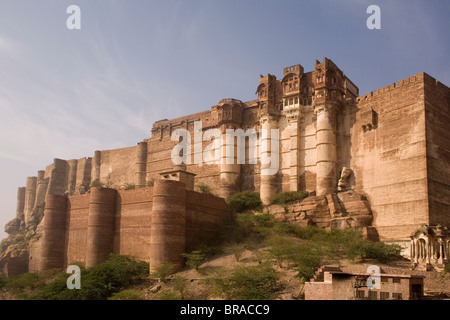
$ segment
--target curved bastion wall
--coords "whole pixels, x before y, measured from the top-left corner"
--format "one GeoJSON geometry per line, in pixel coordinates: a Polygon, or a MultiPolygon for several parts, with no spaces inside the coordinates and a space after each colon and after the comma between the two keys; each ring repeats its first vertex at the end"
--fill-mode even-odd
{"type": "Polygon", "coordinates": [[[89,194],[74,196],[47,195],[42,237],[30,248],[29,261],[29,272],[46,270],[53,268],[63,268],[74,262],[82,262],[88,267],[104,262],[111,253],[127,255],[150,262],[151,269],[162,263],[173,262],[179,266],[183,263],[181,254],[187,252],[202,241],[209,241],[221,224],[231,219],[231,214],[223,198],[187,190],[183,182],[167,180],[157,180],[154,187],[143,188],[132,190],[118,190],[106,188],[92,188],[89,194]]]}

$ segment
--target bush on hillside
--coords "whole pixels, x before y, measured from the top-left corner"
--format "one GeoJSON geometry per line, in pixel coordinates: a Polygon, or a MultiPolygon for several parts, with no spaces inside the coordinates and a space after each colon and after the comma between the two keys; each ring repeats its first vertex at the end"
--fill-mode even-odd
{"type": "Polygon", "coordinates": [[[90,268],[81,270],[81,289],[68,290],[66,282],[69,275],[63,272],[57,275],[56,279],[44,287],[39,294],[38,293],[33,299],[46,300],[94,300],[105,299],[109,297],[114,293],[118,292],[121,288],[147,276],[149,267],[147,262],[136,260],[124,255],[111,255],[106,262],[90,268]]]}
{"type": "Polygon", "coordinates": [[[279,284],[278,285],[279,276],[275,269],[268,263],[264,263],[257,266],[243,267],[238,267],[232,270],[229,276],[220,275],[210,278],[208,282],[212,285],[214,294],[229,300],[231,299],[240,300],[268,300],[274,298],[274,293],[278,290],[279,284]]]}
{"type": "Polygon", "coordinates": [[[270,200],[270,204],[273,204],[284,205],[287,203],[294,201],[300,201],[304,199],[309,195],[307,191],[288,191],[286,192],[282,192],[271,196],[270,200]]]}
{"type": "Polygon", "coordinates": [[[228,205],[234,212],[239,213],[243,212],[247,210],[261,210],[262,204],[259,193],[258,192],[244,191],[232,195],[229,199],[227,203],[228,205]]]}

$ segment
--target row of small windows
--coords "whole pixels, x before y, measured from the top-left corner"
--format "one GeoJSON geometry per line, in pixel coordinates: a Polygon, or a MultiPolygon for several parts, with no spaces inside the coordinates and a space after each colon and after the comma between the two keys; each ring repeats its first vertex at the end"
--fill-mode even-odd
{"type": "Polygon", "coordinates": [[[284,89],[285,91],[289,91],[294,89],[298,89],[299,85],[298,82],[294,82],[296,83],[291,83],[287,84],[287,83],[285,84],[284,89]]]}
{"type": "MultiPolygon", "coordinates": [[[[361,290],[357,290],[356,293],[356,297],[357,299],[361,299],[378,300],[378,292],[376,291],[370,291],[369,290],[367,298],[365,295],[365,291],[361,290]]],[[[379,300],[387,300],[391,298],[389,292],[380,292],[379,300]]],[[[402,294],[400,293],[392,293],[392,299],[398,300],[402,300],[402,294]]]]}
{"type": "MultiPolygon", "coordinates": [[[[299,99],[298,97],[294,97],[296,98],[285,99],[284,106],[288,106],[290,105],[297,104],[299,103],[299,99]]],[[[302,99],[301,102],[302,105],[311,105],[312,103],[312,97],[307,97],[309,98],[302,99]]]]}
{"type": "MultiPolygon", "coordinates": [[[[324,76],[322,75],[318,76],[317,75],[316,82],[318,83],[322,83],[324,80],[324,76]]],[[[334,84],[336,83],[336,78],[333,77],[331,80],[331,83],[334,84]]]]}

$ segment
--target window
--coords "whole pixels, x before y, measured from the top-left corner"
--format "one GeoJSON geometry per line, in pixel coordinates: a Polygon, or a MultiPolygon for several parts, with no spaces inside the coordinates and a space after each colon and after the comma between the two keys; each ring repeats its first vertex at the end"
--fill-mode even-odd
{"type": "Polygon", "coordinates": [[[285,106],[288,106],[288,99],[286,99],[285,102],[285,106]]]}
{"type": "Polygon", "coordinates": [[[388,300],[389,298],[389,293],[387,292],[380,292],[380,300],[388,300]]]}
{"type": "Polygon", "coordinates": [[[299,99],[297,98],[299,97],[295,97],[295,104],[298,104],[299,99]]]}
{"type": "Polygon", "coordinates": [[[400,300],[402,300],[402,294],[400,293],[394,293],[392,294],[393,298],[393,299],[400,300]]]}
{"type": "Polygon", "coordinates": [[[393,278],[393,283],[400,283],[401,281],[401,279],[399,278],[393,278]]]}
{"type": "Polygon", "coordinates": [[[378,296],[376,291],[369,291],[369,300],[377,300],[378,296]]]}
{"type": "Polygon", "coordinates": [[[293,104],[293,100],[292,97],[289,101],[289,105],[292,105],[293,104]]]}
{"type": "Polygon", "coordinates": [[[386,277],[381,277],[381,282],[383,283],[387,283],[388,282],[388,278],[386,277]]]}
{"type": "Polygon", "coordinates": [[[356,290],[356,298],[359,299],[364,299],[365,297],[365,292],[362,290],[356,290]]]}

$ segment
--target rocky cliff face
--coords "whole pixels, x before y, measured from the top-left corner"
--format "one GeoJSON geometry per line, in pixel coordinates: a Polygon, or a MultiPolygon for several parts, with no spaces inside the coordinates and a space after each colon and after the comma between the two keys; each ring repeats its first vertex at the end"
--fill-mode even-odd
{"type": "Polygon", "coordinates": [[[376,230],[370,226],[373,218],[369,202],[366,197],[353,190],[348,190],[340,192],[327,194],[326,196],[310,196],[303,200],[289,203],[284,206],[278,205],[271,205],[266,208],[266,212],[274,215],[280,221],[288,222],[297,224],[303,227],[314,225],[332,230],[350,228],[363,231],[364,235],[373,240],[377,240],[376,230]]]}
{"type": "Polygon", "coordinates": [[[36,223],[26,228],[25,227],[24,221],[19,218],[15,218],[5,225],[5,231],[9,236],[1,241],[0,246],[0,272],[1,272],[7,275],[14,275],[21,274],[28,271],[28,262],[30,242],[31,242],[39,238],[40,233],[37,227],[40,221],[36,221],[36,223]]]}

